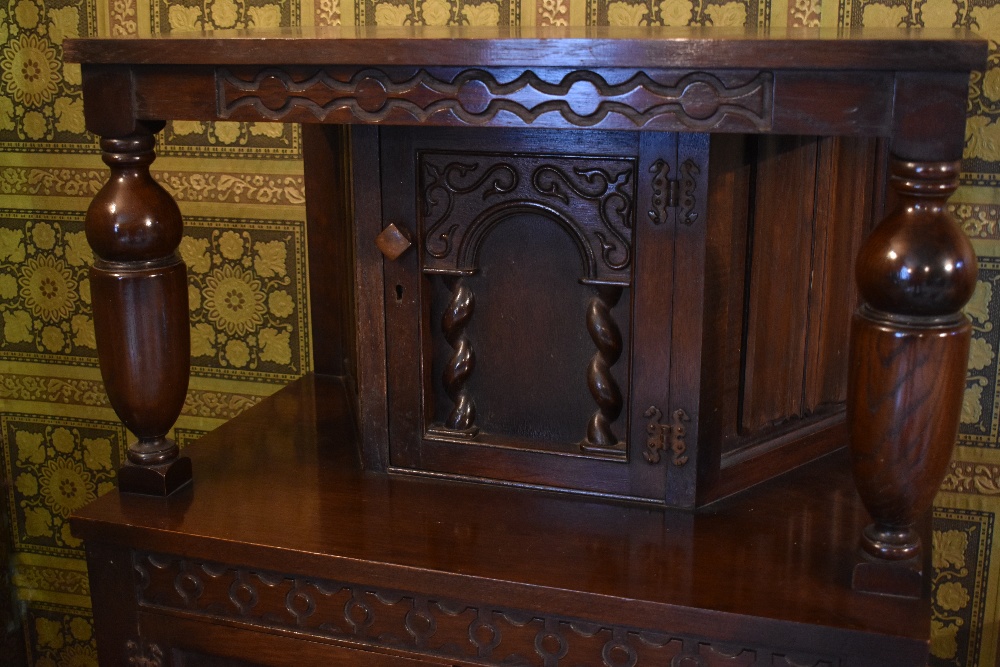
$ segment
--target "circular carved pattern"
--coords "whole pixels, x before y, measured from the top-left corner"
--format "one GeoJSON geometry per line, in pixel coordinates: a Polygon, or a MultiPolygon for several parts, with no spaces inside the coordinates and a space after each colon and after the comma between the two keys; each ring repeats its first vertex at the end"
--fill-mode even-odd
{"type": "Polygon", "coordinates": [[[313,614],[316,608],[315,602],[312,596],[300,588],[298,580],[295,586],[286,595],[285,602],[286,608],[296,619],[300,623],[313,614]]]}
{"type": "Polygon", "coordinates": [[[483,81],[471,79],[466,81],[461,84],[457,92],[457,98],[460,104],[468,113],[477,115],[485,112],[489,105],[492,96],[486,84],[483,81]]]}
{"type": "Polygon", "coordinates": [[[476,645],[480,655],[488,655],[501,642],[501,634],[499,628],[492,624],[479,618],[472,623],[469,628],[469,639],[476,645]]]}
{"type": "Polygon", "coordinates": [[[265,107],[273,111],[279,111],[284,107],[288,99],[288,89],[283,81],[279,76],[273,75],[268,75],[261,79],[259,87],[261,104],[265,107]]]}
{"type": "Polygon", "coordinates": [[[569,89],[565,94],[566,100],[569,103],[573,113],[585,118],[594,115],[597,111],[602,101],[602,93],[592,81],[586,80],[578,80],[573,82],[569,89]]]}
{"type": "Polygon", "coordinates": [[[258,594],[255,588],[244,580],[243,581],[242,574],[230,585],[229,594],[230,599],[239,610],[242,615],[248,615],[259,600],[258,594]]]}
{"type": "Polygon", "coordinates": [[[697,120],[706,120],[712,117],[719,110],[719,96],[717,91],[706,82],[696,81],[685,87],[679,100],[681,107],[688,116],[697,120]]]}
{"type": "Polygon", "coordinates": [[[536,635],[535,642],[535,648],[538,655],[545,659],[554,661],[563,658],[568,652],[568,645],[564,638],[557,632],[543,630],[536,635]]]}
{"type": "Polygon", "coordinates": [[[635,649],[626,643],[619,640],[612,640],[605,644],[602,650],[602,657],[604,662],[607,667],[635,667],[638,661],[638,657],[635,649]]]}
{"type": "Polygon", "coordinates": [[[704,667],[704,662],[700,656],[689,654],[676,656],[671,662],[671,667],[704,667]]]}
{"type": "Polygon", "coordinates": [[[370,113],[376,112],[382,109],[388,100],[387,91],[383,83],[376,79],[371,77],[365,77],[356,86],[355,93],[358,104],[362,109],[370,113]]]}
{"type": "Polygon", "coordinates": [[[195,601],[202,595],[204,588],[202,581],[198,577],[187,572],[182,571],[176,575],[174,583],[175,590],[188,606],[192,606],[195,601]]]}
{"type": "Polygon", "coordinates": [[[357,593],[345,604],[345,618],[352,626],[356,632],[360,632],[372,624],[374,617],[373,613],[370,607],[358,598],[357,593]]]}
{"type": "Polygon", "coordinates": [[[433,617],[425,611],[421,610],[412,609],[405,615],[405,625],[407,630],[420,645],[436,631],[436,623],[433,617]]]}

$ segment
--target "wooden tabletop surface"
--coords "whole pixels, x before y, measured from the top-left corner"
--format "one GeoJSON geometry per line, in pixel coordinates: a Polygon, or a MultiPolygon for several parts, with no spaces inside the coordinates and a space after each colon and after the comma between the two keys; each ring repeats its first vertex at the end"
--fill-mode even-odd
{"type": "Polygon", "coordinates": [[[64,42],[64,57],[69,62],[120,64],[237,65],[241,64],[352,65],[470,66],[622,67],[635,68],[737,68],[959,71],[982,68],[987,52],[987,41],[966,30],[908,29],[705,28],[617,27],[354,27],[308,27],[180,33],[151,38],[129,37],[71,39],[64,42]]]}
{"type": "Polygon", "coordinates": [[[926,650],[930,616],[929,601],[853,593],[848,584],[858,534],[869,519],[858,501],[844,456],[835,455],[695,513],[582,499],[559,494],[359,471],[353,433],[339,381],[307,376],[187,448],[197,472],[194,486],[165,499],[110,493],[77,513],[71,521],[75,535],[152,551],[311,576],[435,594],[587,618],[611,614],[637,626],[705,636],[711,618],[727,619],[726,632],[760,643],[796,641],[805,648],[834,636],[839,645],[865,653],[874,635],[891,635],[904,647],[926,650]]]}

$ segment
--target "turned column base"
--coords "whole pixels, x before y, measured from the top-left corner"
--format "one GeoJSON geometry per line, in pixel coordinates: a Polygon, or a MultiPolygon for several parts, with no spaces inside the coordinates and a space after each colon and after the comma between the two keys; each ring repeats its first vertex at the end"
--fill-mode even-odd
{"type": "Polygon", "coordinates": [[[909,560],[892,562],[878,561],[863,553],[854,567],[852,577],[852,589],[859,592],[911,598],[922,598],[925,587],[923,563],[919,556],[909,560]]]}
{"type": "Polygon", "coordinates": [[[192,465],[189,457],[179,457],[167,463],[155,465],[139,465],[131,463],[126,463],[119,469],[118,476],[119,491],[123,493],[133,493],[157,496],[168,496],[189,484],[192,480],[192,465]]]}

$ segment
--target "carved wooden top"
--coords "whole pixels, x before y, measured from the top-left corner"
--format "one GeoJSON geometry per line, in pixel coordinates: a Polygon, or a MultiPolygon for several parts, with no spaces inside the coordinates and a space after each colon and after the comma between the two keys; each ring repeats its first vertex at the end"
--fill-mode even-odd
{"type": "Polygon", "coordinates": [[[519,67],[733,68],[861,70],[964,71],[983,67],[988,43],[965,30],[885,29],[854,30],[777,28],[763,29],[623,27],[507,27],[489,28],[461,27],[306,27],[265,30],[216,31],[204,34],[181,34],[152,38],[102,38],[66,40],[63,51],[67,62],[117,64],[256,65],[262,64],[329,65],[377,65],[519,67]]]}

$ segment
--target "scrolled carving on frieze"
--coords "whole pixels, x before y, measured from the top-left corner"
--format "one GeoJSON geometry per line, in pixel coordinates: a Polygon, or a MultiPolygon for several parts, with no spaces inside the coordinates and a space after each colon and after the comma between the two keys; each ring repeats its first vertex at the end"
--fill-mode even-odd
{"type": "MultiPolygon", "coordinates": [[[[786,652],[775,647],[718,645],[699,637],[566,616],[544,610],[502,607],[473,600],[445,599],[402,590],[382,589],[356,583],[310,578],[231,565],[207,564],[220,575],[206,579],[204,593],[191,608],[171,584],[177,575],[207,565],[186,559],[134,552],[135,567],[149,571],[149,583],[138,591],[140,608],[152,611],[165,611],[181,617],[220,620],[258,630],[291,630],[314,641],[346,641],[369,648],[388,647],[434,658],[490,665],[533,664],[558,666],[572,652],[574,663],[610,667],[638,666],[634,660],[639,656],[653,664],[687,664],[682,659],[709,661],[713,664],[787,664],[786,652]],[[259,592],[258,604],[241,604],[229,592],[244,585],[259,592]],[[163,568],[148,565],[151,557],[170,564],[163,568]],[[747,657],[755,657],[757,662],[746,663],[747,657]]],[[[130,642],[129,655],[136,667],[163,667],[164,654],[159,647],[130,642]]],[[[840,661],[823,655],[798,655],[795,663],[835,667],[840,661]]]]}
{"type": "Polygon", "coordinates": [[[721,129],[766,131],[771,128],[773,75],[764,71],[738,75],[707,72],[636,71],[622,83],[610,83],[597,72],[582,70],[549,74],[542,70],[525,70],[513,79],[502,83],[489,71],[473,68],[443,75],[426,70],[365,68],[346,72],[318,69],[268,67],[248,72],[221,67],[216,73],[217,112],[223,118],[283,121],[304,120],[379,123],[389,120],[408,125],[444,120],[459,124],[479,126],[541,125],[637,129],[651,126],[657,129],[701,132],[721,129]]]}
{"type": "Polygon", "coordinates": [[[430,274],[467,275],[476,273],[479,248],[493,227],[512,215],[523,213],[536,214],[549,219],[567,231],[579,250],[581,259],[581,281],[589,283],[627,285],[631,282],[632,243],[636,160],[631,156],[583,158],[542,155],[489,155],[424,151],[418,157],[422,206],[419,211],[419,222],[424,251],[423,271],[430,274]]]}

